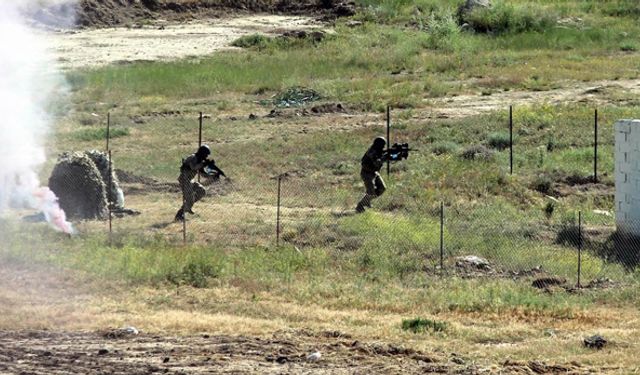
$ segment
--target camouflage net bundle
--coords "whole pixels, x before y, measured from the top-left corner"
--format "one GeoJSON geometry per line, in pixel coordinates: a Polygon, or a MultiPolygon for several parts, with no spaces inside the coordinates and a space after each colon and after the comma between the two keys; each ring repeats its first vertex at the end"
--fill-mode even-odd
{"type": "Polygon", "coordinates": [[[103,152],[95,150],[91,150],[84,153],[94,162],[100,173],[105,186],[111,182],[111,185],[108,190],[107,200],[111,204],[113,209],[124,209],[124,195],[122,190],[120,187],[118,178],[112,165],[111,171],[109,165],[109,159],[107,154],[103,152]]]}
{"type": "Polygon", "coordinates": [[[109,188],[109,162],[106,154],[98,151],[82,152],[64,153],[60,155],[49,179],[49,187],[57,195],[61,207],[70,219],[96,219],[103,220],[108,218],[109,202],[113,202],[112,208],[120,209],[124,208],[124,197],[112,167],[111,184],[109,188]]]}
{"type": "Polygon", "coordinates": [[[108,207],[105,184],[99,171],[95,164],[85,153],[79,152],[61,154],[49,180],[49,188],[57,195],[61,207],[70,219],[98,219],[105,220],[108,216],[108,207]]]}

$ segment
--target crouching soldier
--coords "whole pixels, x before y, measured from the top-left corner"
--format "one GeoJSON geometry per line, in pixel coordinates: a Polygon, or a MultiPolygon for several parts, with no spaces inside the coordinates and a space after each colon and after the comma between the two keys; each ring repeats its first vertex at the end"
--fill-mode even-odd
{"type": "Polygon", "coordinates": [[[183,204],[174,217],[176,221],[183,221],[185,213],[193,214],[192,208],[194,204],[206,195],[206,189],[199,183],[192,180],[200,173],[209,175],[213,172],[217,172],[218,175],[226,177],[223,171],[215,165],[214,160],[208,158],[212,152],[207,145],[203,145],[193,154],[184,159],[180,168],[180,175],[178,179],[183,196],[183,204]]]}
{"type": "Polygon", "coordinates": [[[363,213],[367,207],[371,207],[371,201],[380,196],[385,192],[386,188],[385,184],[379,172],[387,159],[385,148],[387,143],[385,137],[377,137],[361,159],[361,171],[360,175],[364,183],[366,191],[364,196],[356,206],[356,213],[363,213]]]}

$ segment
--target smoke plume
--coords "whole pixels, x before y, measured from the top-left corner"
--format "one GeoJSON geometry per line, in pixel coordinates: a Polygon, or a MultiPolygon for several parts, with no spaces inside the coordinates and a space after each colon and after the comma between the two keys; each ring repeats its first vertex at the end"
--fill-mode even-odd
{"type": "Polygon", "coordinates": [[[43,31],[32,29],[33,22],[27,15],[34,11],[45,10],[49,13],[50,6],[58,7],[59,1],[17,0],[6,1],[2,0],[0,4],[0,215],[13,208],[29,208],[42,211],[48,222],[57,230],[70,234],[73,230],[64,213],[60,208],[54,194],[46,187],[39,186],[38,171],[45,161],[44,141],[49,132],[51,117],[47,111],[51,104],[54,95],[61,92],[62,82],[61,75],[56,73],[55,61],[49,54],[46,47],[47,38],[43,31]]]}

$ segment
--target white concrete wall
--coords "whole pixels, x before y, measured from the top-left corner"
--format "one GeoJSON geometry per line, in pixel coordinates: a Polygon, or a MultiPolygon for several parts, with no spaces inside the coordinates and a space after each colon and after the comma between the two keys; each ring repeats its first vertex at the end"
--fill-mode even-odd
{"type": "Polygon", "coordinates": [[[640,120],[619,120],[615,125],[615,179],[616,189],[615,196],[617,229],[620,233],[640,236],[640,120]]]}

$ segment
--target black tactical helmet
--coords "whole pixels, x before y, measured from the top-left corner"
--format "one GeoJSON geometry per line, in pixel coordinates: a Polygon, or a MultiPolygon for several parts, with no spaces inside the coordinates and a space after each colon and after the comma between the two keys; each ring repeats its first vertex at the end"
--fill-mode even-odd
{"type": "Polygon", "coordinates": [[[376,137],[373,142],[373,146],[378,149],[384,149],[385,145],[386,147],[387,142],[385,138],[380,136],[381,137],[376,137]]]}
{"type": "Polygon", "coordinates": [[[199,159],[203,160],[207,158],[211,153],[209,146],[205,145],[201,145],[203,146],[200,146],[196,153],[196,155],[199,159]]]}

